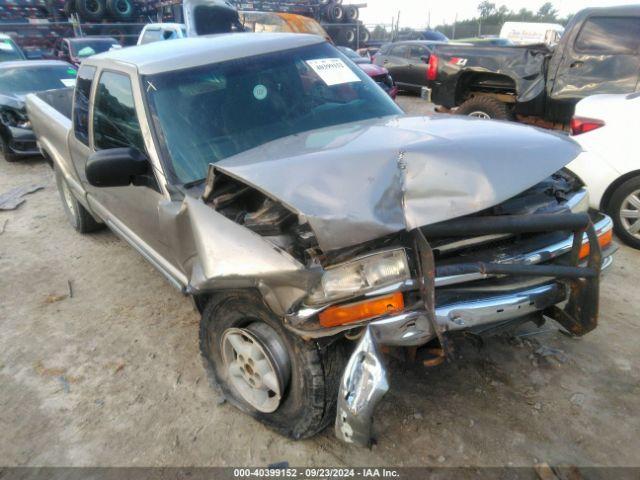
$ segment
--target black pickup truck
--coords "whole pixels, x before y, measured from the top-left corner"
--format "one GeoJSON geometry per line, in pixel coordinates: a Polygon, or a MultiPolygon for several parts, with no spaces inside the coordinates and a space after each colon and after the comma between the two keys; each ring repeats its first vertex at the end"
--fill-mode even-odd
{"type": "Polygon", "coordinates": [[[640,70],[640,5],[619,7],[584,9],[576,14],[568,25],[559,43],[553,47],[542,45],[498,47],[490,46],[437,45],[429,59],[427,83],[433,103],[449,109],[457,107],[457,113],[484,118],[507,119],[531,117],[550,122],[566,123],[572,117],[575,104],[584,97],[602,93],[629,93],[637,90],[640,70]]]}

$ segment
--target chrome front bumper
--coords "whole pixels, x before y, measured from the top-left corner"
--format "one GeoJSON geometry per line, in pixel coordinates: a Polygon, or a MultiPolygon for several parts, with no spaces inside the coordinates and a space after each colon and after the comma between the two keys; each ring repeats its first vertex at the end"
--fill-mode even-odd
{"type": "MultiPolygon", "coordinates": [[[[588,289],[587,282],[583,284],[556,279],[530,287],[475,299],[435,305],[430,315],[426,309],[427,301],[421,302],[417,308],[375,319],[365,326],[361,337],[344,371],[338,394],[335,430],[336,436],[346,442],[368,447],[371,443],[373,412],[378,402],[388,390],[387,372],[379,352],[379,346],[420,346],[437,337],[443,342],[443,333],[459,330],[482,331],[479,327],[497,325],[538,312],[543,312],[552,315],[574,334],[580,335],[595,327],[595,320],[590,317],[592,310],[587,306],[589,297],[581,296],[579,290],[588,289]],[[556,307],[564,303],[568,311],[579,315],[578,321],[584,321],[584,332],[565,321],[572,316],[556,307]],[[576,307],[576,301],[585,303],[576,307]]],[[[598,247],[594,229],[591,225],[589,242],[592,250],[587,261],[583,262],[585,273],[595,274],[596,289],[599,273],[611,265],[615,246],[609,247],[603,256],[598,247]]],[[[573,251],[583,243],[575,242],[573,251]]],[[[597,319],[597,290],[595,303],[597,319]]],[[[586,290],[586,294],[590,295],[592,291],[586,290]]]]}
{"type": "MultiPolygon", "coordinates": [[[[369,444],[371,436],[373,410],[378,402],[388,390],[387,373],[379,353],[379,345],[410,347],[423,345],[437,336],[428,319],[425,311],[418,309],[377,319],[367,325],[345,369],[339,390],[335,431],[338,438],[344,441],[365,446],[369,444]]],[[[553,282],[544,285],[508,294],[475,301],[457,302],[435,308],[435,319],[439,327],[449,331],[461,330],[494,323],[499,323],[543,310],[567,299],[567,293],[565,285],[559,282],[553,282]]]]}

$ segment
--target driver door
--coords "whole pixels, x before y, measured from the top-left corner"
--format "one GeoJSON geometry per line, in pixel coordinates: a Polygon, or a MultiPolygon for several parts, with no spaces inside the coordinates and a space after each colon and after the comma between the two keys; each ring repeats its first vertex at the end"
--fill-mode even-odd
{"type": "MultiPolygon", "coordinates": [[[[89,184],[86,179],[86,175],[82,175],[83,186],[88,193],[88,200],[92,207],[110,227],[122,236],[145,256],[157,260],[159,256],[166,258],[168,250],[159,227],[158,209],[160,204],[165,198],[160,190],[156,175],[150,163],[150,181],[148,185],[111,187],[96,187],[89,184]]],[[[149,157],[144,141],[130,77],[126,73],[103,70],[100,74],[95,90],[90,124],[91,144],[91,151],[125,147],[133,147],[149,157]]]]}

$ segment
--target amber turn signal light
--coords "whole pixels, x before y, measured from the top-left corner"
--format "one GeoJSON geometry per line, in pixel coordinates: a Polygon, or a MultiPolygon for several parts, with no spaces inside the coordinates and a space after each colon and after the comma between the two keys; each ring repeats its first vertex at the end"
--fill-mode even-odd
{"type": "MultiPolygon", "coordinates": [[[[601,248],[608,246],[612,242],[613,230],[611,229],[601,234],[598,238],[598,242],[601,248]]],[[[581,260],[587,257],[590,252],[590,248],[589,243],[584,243],[581,248],[579,254],[579,259],[581,260]]]]}
{"type": "Polygon", "coordinates": [[[401,292],[397,292],[390,295],[362,301],[345,305],[330,307],[323,311],[319,315],[319,322],[324,327],[333,327],[355,322],[389,313],[397,312],[404,309],[404,299],[401,292]]]}

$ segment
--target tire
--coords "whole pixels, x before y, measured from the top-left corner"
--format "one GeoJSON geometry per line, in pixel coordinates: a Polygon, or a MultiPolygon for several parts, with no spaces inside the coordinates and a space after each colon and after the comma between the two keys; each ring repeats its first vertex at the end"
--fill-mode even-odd
{"type": "Polygon", "coordinates": [[[370,39],[370,33],[368,29],[362,25],[359,28],[359,42],[362,43],[367,43],[370,39]]]}
{"type": "Polygon", "coordinates": [[[98,222],[73,195],[66,181],[58,168],[54,168],[55,170],[56,183],[61,199],[64,211],[72,227],[78,232],[83,234],[93,232],[103,228],[104,224],[98,222]]]}
{"type": "Polygon", "coordinates": [[[344,15],[344,11],[341,5],[331,3],[333,4],[328,5],[326,9],[326,16],[329,21],[334,22],[340,22],[344,15]]]}
{"type": "Polygon", "coordinates": [[[3,138],[0,137],[0,151],[7,162],[15,162],[19,160],[19,156],[12,152],[11,151],[8,145],[3,138]]]}
{"type": "Polygon", "coordinates": [[[359,16],[359,8],[353,5],[347,5],[342,7],[344,11],[344,17],[343,21],[346,23],[354,23],[358,20],[359,16]]]}
{"type": "MultiPolygon", "coordinates": [[[[308,438],[321,431],[334,421],[339,383],[347,358],[344,342],[336,342],[321,349],[316,342],[303,340],[285,329],[281,320],[268,309],[256,293],[241,291],[229,291],[212,296],[203,312],[200,327],[200,347],[205,368],[214,384],[219,386],[228,401],[272,429],[285,436],[295,439],[308,438]],[[277,378],[281,394],[267,397],[266,403],[260,403],[260,410],[248,400],[251,395],[239,391],[250,385],[245,379],[250,369],[247,365],[264,365],[264,361],[252,363],[230,345],[246,334],[251,335],[264,350],[274,365],[281,365],[270,378],[277,378]],[[236,364],[242,360],[245,368],[240,375],[236,364]],[[234,376],[229,371],[236,371],[234,376]]],[[[255,372],[265,370],[256,368],[255,372]]],[[[249,350],[255,353],[255,347],[249,350]]],[[[276,392],[269,390],[269,394],[276,392]]]]}
{"type": "Polygon", "coordinates": [[[341,29],[340,36],[339,35],[340,40],[340,44],[351,47],[355,45],[357,36],[355,28],[351,27],[346,27],[341,29]]]}
{"type": "Polygon", "coordinates": [[[77,12],[76,8],[76,4],[75,0],[65,0],[63,10],[66,18],[70,18],[73,14],[77,12]]]}
{"type": "Polygon", "coordinates": [[[134,15],[134,6],[131,0],[106,0],[106,6],[107,12],[114,18],[120,20],[127,20],[131,19],[134,15]]]}
{"type": "Polygon", "coordinates": [[[508,105],[492,97],[486,96],[478,96],[469,99],[460,105],[456,112],[457,114],[471,116],[480,118],[500,120],[513,120],[513,115],[508,105]]]}
{"type": "Polygon", "coordinates": [[[105,0],[76,0],[76,10],[81,18],[86,21],[95,22],[100,22],[104,18],[106,13],[106,9],[105,0]]]}
{"type": "Polygon", "coordinates": [[[640,216],[640,176],[636,176],[626,181],[616,188],[606,208],[606,211],[614,221],[614,230],[617,236],[625,243],[633,248],[640,249],[640,231],[634,232],[629,230],[634,228],[632,227],[640,228],[640,218],[634,218],[630,215],[636,215],[640,216]],[[628,211],[628,217],[624,218],[623,211],[628,211]],[[637,199],[630,201],[632,194],[637,199]],[[632,213],[637,210],[638,214],[632,213]]]}

